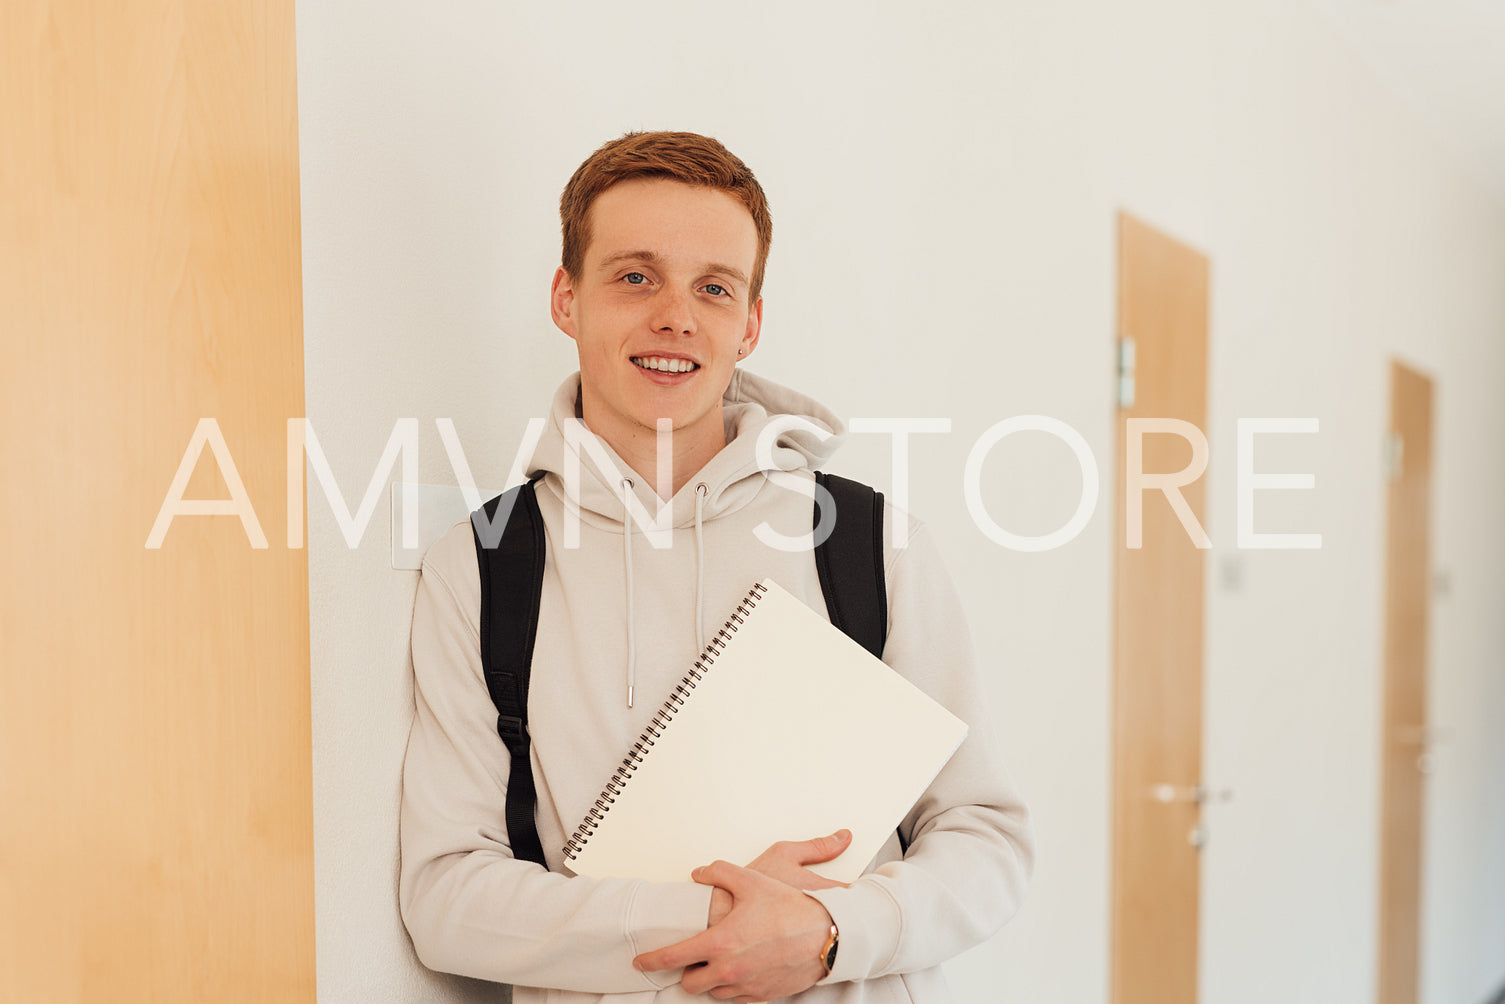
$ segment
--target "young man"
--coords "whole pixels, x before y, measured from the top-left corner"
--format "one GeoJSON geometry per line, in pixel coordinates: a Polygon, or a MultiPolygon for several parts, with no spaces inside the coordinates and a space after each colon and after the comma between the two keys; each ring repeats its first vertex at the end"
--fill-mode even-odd
{"type": "MultiPolygon", "coordinates": [[[[839,855],[850,835],[792,834],[752,862],[711,862],[678,884],[591,878],[570,874],[562,849],[630,745],[751,583],[770,576],[819,612],[826,610],[812,553],[768,545],[769,531],[790,539],[811,531],[812,496],[773,483],[771,473],[809,480],[835,441],[809,429],[843,430],[838,418],[813,400],[738,368],[758,345],[771,222],[763,192],[748,168],[715,140],[688,133],[641,133],[607,143],[580,166],[561,198],[564,248],[550,297],[554,322],[576,342],[581,370],[560,386],[531,466],[547,537],[547,558],[528,706],[538,826],[549,869],[513,857],[504,813],[510,762],[484,678],[478,632],[480,592],[473,526],[462,520],[432,547],[424,561],[411,634],[417,706],[404,769],[400,908],[420,959],[432,968],[515,985],[514,1001],[680,1001],[700,995],[751,1002],[792,996],[808,1002],[945,1001],[939,964],[991,935],[1017,910],[1033,865],[1033,833],[1028,814],[1003,769],[957,597],[921,524],[889,507],[883,517],[906,528],[902,548],[884,536],[890,624],[883,660],[968,723],[970,734],[900,826],[908,846],[892,835],[861,879],[842,887],[804,867],[839,855]],[[668,546],[643,530],[662,501],[671,508],[668,546]],[[672,429],[672,466],[660,485],[658,439],[663,419],[672,429]],[[755,449],[766,428],[774,449],[755,449]]],[[[823,784],[822,765],[811,763],[809,784],[823,784]]],[[[764,725],[754,723],[746,739],[757,744],[764,725]]]]}

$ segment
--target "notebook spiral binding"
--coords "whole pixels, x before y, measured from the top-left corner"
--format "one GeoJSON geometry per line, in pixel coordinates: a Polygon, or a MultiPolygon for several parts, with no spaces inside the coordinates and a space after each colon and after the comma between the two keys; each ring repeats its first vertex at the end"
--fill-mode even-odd
{"type": "Polygon", "coordinates": [[[611,807],[620,792],[637,771],[646,754],[686,702],[688,695],[698,685],[749,613],[755,608],[759,599],[768,589],[757,582],[708,644],[689,671],[676,686],[633,745],[563,849],[566,859],[574,860],[611,807]]]}

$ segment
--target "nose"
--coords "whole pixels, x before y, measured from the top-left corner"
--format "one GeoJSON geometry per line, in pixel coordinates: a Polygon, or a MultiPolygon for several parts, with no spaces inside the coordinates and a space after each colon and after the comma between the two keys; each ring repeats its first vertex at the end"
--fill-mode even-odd
{"type": "Polygon", "coordinates": [[[695,329],[695,320],[691,296],[685,291],[666,286],[653,299],[653,313],[651,321],[655,331],[666,334],[691,334],[695,329]]]}

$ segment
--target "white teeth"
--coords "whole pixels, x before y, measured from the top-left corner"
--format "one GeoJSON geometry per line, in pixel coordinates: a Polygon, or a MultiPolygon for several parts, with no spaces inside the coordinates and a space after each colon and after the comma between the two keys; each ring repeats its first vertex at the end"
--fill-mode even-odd
{"type": "Polygon", "coordinates": [[[686,372],[696,369],[697,365],[689,360],[660,357],[633,357],[632,362],[642,368],[659,372],[674,373],[686,372]]]}

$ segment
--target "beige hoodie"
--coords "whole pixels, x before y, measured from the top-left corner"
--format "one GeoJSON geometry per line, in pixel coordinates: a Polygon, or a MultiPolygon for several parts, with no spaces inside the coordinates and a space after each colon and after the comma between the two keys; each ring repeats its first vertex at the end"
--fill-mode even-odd
{"type": "MultiPolygon", "coordinates": [[[[724,399],[728,445],[676,494],[661,533],[646,533],[641,522],[657,513],[656,496],[601,439],[577,431],[578,373],[560,387],[533,463],[549,548],[528,701],[538,826],[549,870],[511,858],[504,815],[509,762],[484,679],[479,642],[480,587],[471,524],[457,522],[425,556],[411,628],[416,712],[406,756],[401,817],[401,911],[419,957],[430,968],[515,985],[515,1003],[688,1001],[675,972],[638,973],[632,957],[704,931],[711,897],[707,885],[584,878],[568,871],[562,848],[624,756],[708,639],[754,582],[768,576],[823,614],[825,607],[811,551],[764,541],[809,537],[814,469],[833,449],[842,424],[823,405],[738,369],[724,399]],[[624,537],[624,515],[634,503],[643,507],[624,537]]],[[[832,976],[796,998],[803,1002],[946,1001],[939,964],[990,936],[1018,910],[1032,868],[1034,848],[1031,818],[1003,768],[959,602],[929,537],[918,522],[889,507],[884,520],[904,520],[906,546],[885,543],[890,626],[883,660],[968,723],[970,734],[901,825],[912,840],[906,856],[892,836],[862,878],[847,888],[813,892],[839,926],[842,942],[832,976]]],[[[762,742],[777,723],[744,723],[749,743],[762,742]]]]}

